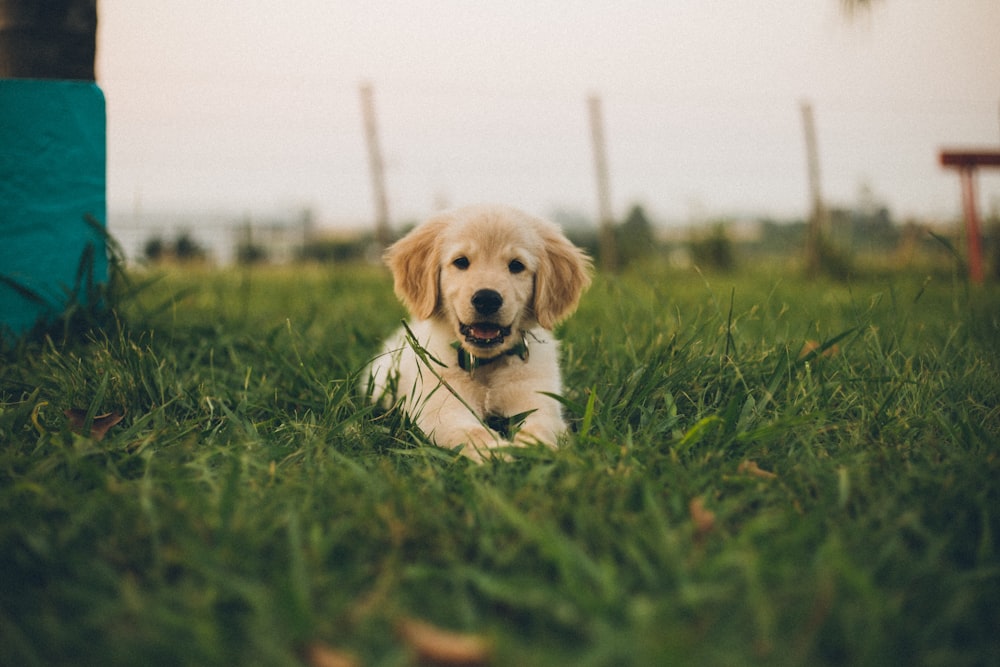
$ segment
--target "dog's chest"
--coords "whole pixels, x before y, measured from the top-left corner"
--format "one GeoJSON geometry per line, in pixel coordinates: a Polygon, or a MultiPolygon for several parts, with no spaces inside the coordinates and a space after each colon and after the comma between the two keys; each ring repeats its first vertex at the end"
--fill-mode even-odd
{"type": "Polygon", "coordinates": [[[457,392],[480,416],[489,415],[509,416],[509,407],[515,398],[521,398],[527,390],[524,385],[524,375],[529,372],[526,363],[514,356],[513,358],[503,359],[471,371],[464,370],[456,366],[449,368],[449,382],[457,392]]]}

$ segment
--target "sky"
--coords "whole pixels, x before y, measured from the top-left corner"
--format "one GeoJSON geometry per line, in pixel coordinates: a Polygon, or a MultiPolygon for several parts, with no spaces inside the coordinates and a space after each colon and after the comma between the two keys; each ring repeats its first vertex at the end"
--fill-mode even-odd
{"type": "MultiPolygon", "coordinates": [[[[479,202],[505,202],[543,216],[562,210],[597,217],[596,181],[586,99],[596,94],[602,101],[613,213],[621,218],[636,203],[667,225],[743,216],[805,217],[810,201],[801,105],[809,102],[815,117],[823,196],[830,205],[856,206],[865,188],[898,219],[957,217],[961,210],[958,177],[937,165],[941,147],[1000,147],[1000,3],[996,0],[881,0],[868,12],[845,14],[839,0],[508,0],[490,3],[452,0],[100,0],[96,76],[108,103],[108,202],[111,219],[163,211],[208,211],[253,217],[310,208],[321,226],[366,226],[375,212],[358,87],[367,82],[373,87],[390,213],[395,226],[422,218],[440,207],[479,202]]],[[[1000,209],[1000,173],[980,172],[980,206],[1000,209]]]]}

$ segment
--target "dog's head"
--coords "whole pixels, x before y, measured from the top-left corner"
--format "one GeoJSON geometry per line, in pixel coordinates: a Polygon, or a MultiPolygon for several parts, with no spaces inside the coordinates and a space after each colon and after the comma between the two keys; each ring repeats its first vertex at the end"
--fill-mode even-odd
{"type": "Polygon", "coordinates": [[[451,326],[457,339],[473,355],[483,358],[497,356],[520,342],[520,333],[537,325],[549,330],[572,312],[590,281],[590,262],[586,255],[569,241],[555,224],[508,207],[474,206],[441,213],[422,224],[387,250],[386,261],[393,274],[396,293],[414,317],[421,319],[439,318],[451,326]]]}

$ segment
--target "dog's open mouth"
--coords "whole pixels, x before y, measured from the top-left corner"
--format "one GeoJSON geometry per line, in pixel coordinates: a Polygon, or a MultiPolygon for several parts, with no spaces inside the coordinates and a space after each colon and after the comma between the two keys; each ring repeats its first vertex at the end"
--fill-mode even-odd
{"type": "Polygon", "coordinates": [[[505,327],[493,322],[479,322],[470,324],[460,323],[459,330],[467,342],[473,345],[481,347],[489,347],[501,344],[507,336],[511,335],[511,327],[505,327]]]}

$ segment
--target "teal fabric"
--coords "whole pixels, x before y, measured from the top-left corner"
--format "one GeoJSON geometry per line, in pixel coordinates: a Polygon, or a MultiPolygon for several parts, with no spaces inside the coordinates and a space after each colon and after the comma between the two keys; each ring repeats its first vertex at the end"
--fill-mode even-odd
{"type": "Polygon", "coordinates": [[[70,301],[85,302],[87,288],[107,281],[108,270],[105,239],[102,229],[106,222],[106,116],[104,95],[93,82],[0,79],[0,332],[20,334],[40,320],[59,315],[70,301]],[[97,229],[86,220],[97,221],[97,229]]]}

